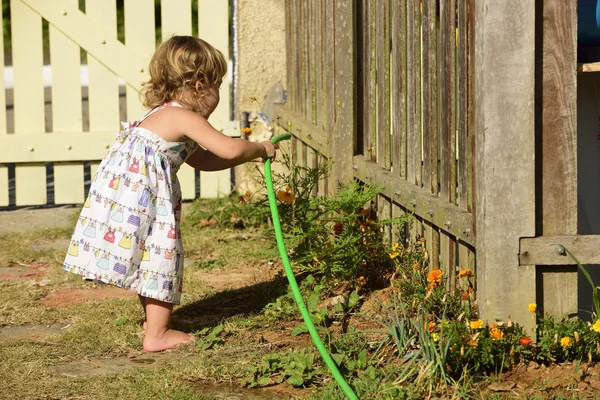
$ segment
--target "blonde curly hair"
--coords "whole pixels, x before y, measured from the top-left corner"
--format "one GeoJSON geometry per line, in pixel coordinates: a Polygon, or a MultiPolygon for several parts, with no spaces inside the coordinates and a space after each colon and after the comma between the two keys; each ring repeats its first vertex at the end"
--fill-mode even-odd
{"type": "Polygon", "coordinates": [[[143,105],[148,108],[152,109],[170,101],[176,101],[193,111],[200,112],[203,108],[203,98],[210,87],[219,83],[227,72],[227,62],[221,52],[200,38],[189,36],[173,36],[158,47],[151,60],[149,66],[150,79],[142,84],[142,89],[140,94],[143,105]]]}

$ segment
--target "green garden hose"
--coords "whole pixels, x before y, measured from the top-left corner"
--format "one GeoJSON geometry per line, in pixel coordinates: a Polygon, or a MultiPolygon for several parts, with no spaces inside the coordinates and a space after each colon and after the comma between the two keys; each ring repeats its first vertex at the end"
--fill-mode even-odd
{"type": "MultiPolygon", "coordinates": [[[[312,321],[307,308],[304,302],[288,258],[287,253],[283,239],[272,178],[271,167],[271,160],[267,159],[264,165],[264,170],[268,196],[277,243],[284,267],[286,275],[296,302],[310,334],[316,346],[336,381],[347,397],[352,400],[358,400],[357,396],[352,389],[344,379],[320,338],[312,321]]],[[[292,135],[288,133],[283,133],[271,139],[272,144],[276,144],[281,141],[290,139],[292,135]]]]}

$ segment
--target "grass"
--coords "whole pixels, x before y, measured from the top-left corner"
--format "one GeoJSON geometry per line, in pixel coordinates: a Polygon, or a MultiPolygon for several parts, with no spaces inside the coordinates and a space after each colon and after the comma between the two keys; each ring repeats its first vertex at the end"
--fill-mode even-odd
{"type": "MultiPolygon", "coordinates": [[[[204,282],[207,275],[225,273],[229,270],[263,268],[278,256],[263,228],[252,227],[245,230],[248,240],[227,238],[237,231],[226,226],[200,228],[192,214],[182,226],[186,256],[194,262],[186,270],[183,302],[174,310],[174,325],[192,332],[223,323],[227,334],[223,342],[214,349],[203,351],[197,346],[186,346],[166,352],[150,367],[125,369],[92,376],[85,375],[68,377],[58,373],[56,368],[89,360],[112,359],[127,363],[128,357],[145,358],[154,356],[142,352],[143,331],[140,325],[143,313],[136,296],[52,307],[39,305],[41,300],[55,292],[73,289],[91,289],[104,285],[85,281],[61,270],[65,249],[34,249],[35,243],[70,239],[71,229],[52,229],[35,232],[0,234],[0,269],[37,263],[47,264],[44,276],[51,281],[45,286],[32,285],[32,279],[0,281],[0,328],[35,325],[46,326],[60,321],[70,326],[47,336],[0,339],[0,380],[5,383],[0,398],[36,399],[41,398],[104,399],[126,398],[207,399],[220,398],[221,384],[235,382],[243,378],[246,366],[259,361],[262,356],[270,351],[268,346],[257,342],[266,323],[260,312],[265,304],[281,293],[283,285],[273,272],[273,281],[244,282],[248,286],[224,290],[214,289],[204,282]]],[[[246,398],[271,398],[271,394],[249,391],[246,398]]]]}

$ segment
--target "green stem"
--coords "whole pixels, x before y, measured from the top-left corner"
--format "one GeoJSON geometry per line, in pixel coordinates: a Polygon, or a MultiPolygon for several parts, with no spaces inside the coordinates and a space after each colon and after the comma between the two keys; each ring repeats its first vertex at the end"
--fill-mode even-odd
{"type": "MultiPolygon", "coordinates": [[[[357,396],[352,389],[344,379],[337,366],[325,347],[313,323],[308,310],[304,302],[288,258],[283,238],[273,185],[271,170],[271,160],[267,159],[264,166],[264,172],[268,196],[277,243],[280,254],[289,283],[296,302],[310,334],[316,346],[337,383],[348,398],[352,400],[358,400],[357,396]]],[[[287,140],[291,138],[291,134],[285,133],[273,138],[271,141],[274,145],[283,140],[287,140]]]]}

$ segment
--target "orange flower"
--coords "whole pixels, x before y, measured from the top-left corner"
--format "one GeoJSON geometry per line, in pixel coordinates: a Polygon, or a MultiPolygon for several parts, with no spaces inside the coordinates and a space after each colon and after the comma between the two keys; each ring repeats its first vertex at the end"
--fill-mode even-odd
{"type": "Polygon", "coordinates": [[[400,253],[396,252],[391,252],[393,253],[389,253],[390,258],[393,259],[399,256],[400,253]]]}
{"type": "Polygon", "coordinates": [[[250,199],[251,195],[251,192],[249,191],[248,190],[245,194],[246,198],[250,199]]]}
{"type": "Polygon", "coordinates": [[[528,337],[523,337],[519,339],[519,343],[524,346],[528,347],[532,345],[532,339],[528,337]]]}
{"type": "Polygon", "coordinates": [[[494,340],[501,340],[503,337],[503,333],[500,329],[496,328],[491,328],[489,334],[490,332],[490,337],[494,340]]]}
{"type": "Polygon", "coordinates": [[[282,202],[286,202],[288,204],[292,204],[296,197],[296,195],[295,194],[291,192],[291,187],[288,185],[286,185],[285,191],[278,191],[276,196],[278,200],[282,202]]]}
{"type": "Polygon", "coordinates": [[[441,283],[443,275],[443,273],[442,271],[438,269],[433,269],[429,274],[427,278],[427,281],[430,282],[441,283]]]}
{"type": "Polygon", "coordinates": [[[474,321],[470,321],[470,325],[471,329],[479,329],[483,328],[483,321],[480,319],[474,321]]]}
{"type": "Polygon", "coordinates": [[[420,264],[418,263],[416,263],[412,265],[413,272],[414,271],[416,272],[420,270],[420,264]]]}
{"type": "Polygon", "coordinates": [[[247,128],[241,128],[241,133],[248,134],[252,133],[251,132],[251,128],[249,127],[245,127],[247,128]]]}
{"type": "Polygon", "coordinates": [[[469,269],[464,269],[460,271],[458,275],[458,278],[467,277],[473,277],[474,275],[473,271],[469,269]]]}
{"type": "Polygon", "coordinates": [[[438,286],[436,282],[433,282],[429,283],[429,284],[427,288],[428,291],[432,291],[434,289],[438,286]]]}
{"type": "Polygon", "coordinates": [[[478,345],[478,339],[473,340],[472,338],[471,340],[469,340],[467,344],[472,347],[477,347],[478,345]]]}
{"type": "Polygon", "coordinates": [[[572,339],[569,337],[563,337],[562,339],[561,337],[560,343],[563,348],[567,348],[572,346],[572,339]]]}
{"type": "Polygon", "coordinates": [[[470,299],[470,295],[469,292],[463,292],[461,296],[461,299],[464,301],[466,301],[470,299]]]}
{"type": "Polygon", "coordinates": [[[429,322],[428,324],[428,328],[429,332],[433,332],[435,327],[435,322],[429,322]]]}
{"type": "Polygon", "coordinates": [[[420,243],[425,243],[425,238],[423,237],[422,236],[419,240],[420,243]]]}

